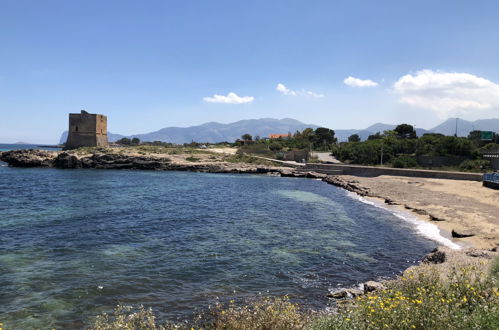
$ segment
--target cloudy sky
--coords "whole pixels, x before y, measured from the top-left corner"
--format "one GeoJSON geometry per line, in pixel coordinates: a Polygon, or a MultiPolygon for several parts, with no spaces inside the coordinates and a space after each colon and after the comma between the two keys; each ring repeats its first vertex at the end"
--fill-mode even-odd
{"type": "Polygon", "coordinates": [[[363,128],[377,122],[394,123],[407,122],[422,128],[431,128],[448,117],[469,119],[499,118],[499,1],[422,0],[392,1],[272,0],[256,1],[179,1],[157,0],[132,1],[0,0],[0,142],[24,141],[42,143],[55,143],[67,125],[67,113],[85,109],[90,112],[108,114],[110,131],[123,134],[143,133],[169,126],[187,126],[213,121],[226,123],[244,119],[269,117],[290,118],[333,128],[363,128]]]}

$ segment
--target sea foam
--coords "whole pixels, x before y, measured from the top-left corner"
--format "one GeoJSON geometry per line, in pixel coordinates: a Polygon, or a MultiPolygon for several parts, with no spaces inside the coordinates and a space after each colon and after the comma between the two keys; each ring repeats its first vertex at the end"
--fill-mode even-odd
{"type": "Polygon", "coordinates": [[[347,192],[347,195],[364,203],[386,210],[390,212],[398,218],[411,224],[416,230],[419,234],[438,243],[455,250],[463,248],[442,235],[439,228],[435,225],[431,223],[424,221],[420,219],[416,216],[410,213],[390,207],[382,203],[375,200],[365,198],[356,194],[352,192],[347,192]]]}

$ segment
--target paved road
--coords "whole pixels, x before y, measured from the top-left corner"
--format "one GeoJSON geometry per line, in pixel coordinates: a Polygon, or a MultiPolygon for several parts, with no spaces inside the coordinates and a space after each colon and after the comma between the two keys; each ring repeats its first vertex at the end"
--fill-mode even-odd
{"type": "Polygon", "coordinates": [[[311,152],[312,156],[316,156],[317,157],[319,161],[324,162],[337,164],[341,164],[341,162],[334,157],[332,156],[330,152],[311,152]]]}

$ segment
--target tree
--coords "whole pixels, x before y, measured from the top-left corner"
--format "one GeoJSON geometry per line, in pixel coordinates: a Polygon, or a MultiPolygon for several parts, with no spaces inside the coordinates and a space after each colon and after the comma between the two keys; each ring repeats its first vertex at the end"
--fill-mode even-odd
{"type": "Polygon", "coordinates": [[[135,137],[131,139],[131,145],[139,145],[140,143],[140,139],[136,137],[135,137]]]}
{"type": "Polygon", "coordinates": [[[131,140],[128,138],[124,137],[124,138],[117,140],[116,143],[123,145],[131,145],[131,140]]]}
{"type": "Polygon", "coordinates": [[[372,135],[369,135],[367,140],[374,140],[381,139],[382,137],[381,133],[379,132],[376,133],[372,135]]]}
{"type": "Polygon", "coordinates": [[[251,141],[252,139],[252,135],[251,135],[247,133],[245,134],[244,134],[241,136],[242,140],[247,141],[251,141]]]}
{"type": "Polygon", "coordinates": [[[359,135],[357,134],[352,134],[348,139],[349,142],[360,142],[361,140],[359,135]]]}
{"type": "Polygon", "coordinates": [[[275,152],[275,151],[279,151],[282,150],[283,146],[282,144],[276,141],[274,141],[270,143],[269,148],[271,150],[275,152]]]}
{"type": "Polygon", "coordinates": [[[413,126],[408,124],[399,124],[394,130],[396,133],[398,138],[408,138],[412,139],[417,137],[416,133],[413,126]]]}
{"type": "Polygon", "coordinates": [[[310,138],[310,142],[312,142],[314,148],[317,149],[330,149],[331,145],[337,141],[334,130],[329,129],[329,128],[320,127],[315,130],[313,134],[310,138]]]}

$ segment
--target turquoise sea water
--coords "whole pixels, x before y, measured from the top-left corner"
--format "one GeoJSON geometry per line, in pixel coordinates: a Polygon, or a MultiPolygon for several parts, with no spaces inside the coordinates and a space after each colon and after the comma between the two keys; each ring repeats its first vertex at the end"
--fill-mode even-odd
{"type": "Polygon", "coordinates": [[[0,166],[0,320],[6,329],[49,328],[81,328],[100,312],[110,311],[119,303],[150,306],[162,320],[182,320],[204,310],[209,304],[230,299],[240,301],[259,294],[286,295],[310,308],[323,308],[329,303],[325,297],[329,288],[352,285],[362,281],[397,274],[435,247],[435,243],[416,234],[412,227],[387,211],[363,203],[348,196],[345,191],[317,180],[249,175],[237,175],[170,172],[96,170],[20,169],[0,166]]]}

